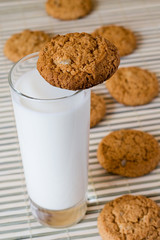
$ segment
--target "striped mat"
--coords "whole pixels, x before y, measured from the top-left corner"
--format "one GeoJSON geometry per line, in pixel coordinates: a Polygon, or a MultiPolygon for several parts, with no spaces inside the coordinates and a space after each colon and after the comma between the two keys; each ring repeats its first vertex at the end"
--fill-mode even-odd
{"type": "Polygon", "coordinates": [[[126,178],[109,174],[101,167],[97,161],[96,153],[98,144],[103,137],[112,131],[124,128],[129,128],[142,130],[150,133],[160,142],[160,97],[155,98],[151,103],[138,107],[126,107],[116,102],[105,89],[104,84],[95,87],[94,91],[105,98],[107,109],[106,115],[102,122],[90,131],[89,173],[88,202],[88,209],[85,218],[78,224],[70,228],[58,230],[41,226],[34,218],[31,213],[29,205],[18,142],[10,94],[7,79],[12,63],[3,56],[3,47],[6,40],[13,34],[21,31],[27,28],[35,30],[44,30],[49,33],[58,34],[64,34],[70,32],[91,32],[96,28],[105,24],[119,24],[131,29],[135,32],[138,42],[138,46],[134,53],[121,59],[121,66],[138,66],[155,72],[160,80],[160,0],[99,0],[95,1],[95,8],[93,12],[85,18],[74,21],[60,21],[47,16],[44,7],[45,0],[0,0],[0,240],[17,240],[28,239],[41,240],[84,239],[101,240],[97,228],[97,217],[106,202],[127,193],[134,194],[143,194],[160,204],[160,165],[152,172],[145,176],[137,178],[126,178]]]}

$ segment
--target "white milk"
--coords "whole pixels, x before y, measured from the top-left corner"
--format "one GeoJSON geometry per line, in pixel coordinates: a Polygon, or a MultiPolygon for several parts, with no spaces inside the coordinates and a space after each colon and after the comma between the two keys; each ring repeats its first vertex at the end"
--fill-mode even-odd
{"type": "Polygon", "coordinates": [[[31,97],[43,99],[48,99],[60,97],[66,97],[66,98],[54,100],[38,100],[22,97],[17,98],[15,93],[12,95],[18,134],[24,169],[29,196],[33,202],[43,208],[51,210],[59,210],[68,208],[73,206],[85,199],[87,190],[88,176],[87,178],[88,156],[88,141],[90,118],[90,90],[87,90],[76,93],[76,92],[56,88],[47,83],[39,74],[37,70],[33,69],[32,71],[26,73],[19,78],[15,88],[20,92],[31,97]]]}

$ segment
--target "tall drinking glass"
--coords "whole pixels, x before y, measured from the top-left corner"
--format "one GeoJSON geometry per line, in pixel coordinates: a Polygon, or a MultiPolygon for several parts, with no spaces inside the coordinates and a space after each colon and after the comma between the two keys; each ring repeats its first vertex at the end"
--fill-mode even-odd
{"type": "Polygon", "coordinates": [[[30,200],[31,208],[33,215],[43,224],[54,227],[64,227],[72,225],[81,220],[85,214],[86,210],[86,203],[88,179],[88,161],[89,137],[90,115],[90,90],[75,91],[71,91],[58,88],[52,86],[41,77],[36,68],[38,53],[34,53],[25,57],[13,66],[9,75],[9,82],[14,110],[17,129],[24,170],[28,192],[30,200]]]}

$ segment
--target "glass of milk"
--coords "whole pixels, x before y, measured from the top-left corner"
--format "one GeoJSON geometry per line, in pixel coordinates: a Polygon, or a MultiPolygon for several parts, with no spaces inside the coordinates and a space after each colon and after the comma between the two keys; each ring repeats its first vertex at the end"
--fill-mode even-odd
{"type": "Polygon", "coordinates": [[[89,138],[90,116],[90,90],[72,91],[57,88],[52,86],[42,78],[36,68],[38,53],[34,53],[25,57],[13,66],[9,75],[9,82],[14,110],[17,129],[25,176],[32,212],[35,217],[43,224],[57,228],[70,226],[80,221],[86,213],[86,205],[88,178],[88,160],[89,138]]]}

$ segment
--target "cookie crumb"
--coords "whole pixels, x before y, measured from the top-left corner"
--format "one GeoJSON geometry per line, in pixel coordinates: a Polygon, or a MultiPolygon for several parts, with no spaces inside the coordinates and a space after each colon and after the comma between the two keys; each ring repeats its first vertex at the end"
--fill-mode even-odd
{"type": "Polygon", "coordinates": [[[124,158],[121,162],[121,164],[123,167],[126,166],[126,160],[124,158]]]}
{"type": "Polygon", "coordinates": [[[71,64],[71,60],[69,59],[63,59],[65,60],[54,61],[56,65],[57,64],[58,66],[58,64],[67,65],[71,64]]]}

